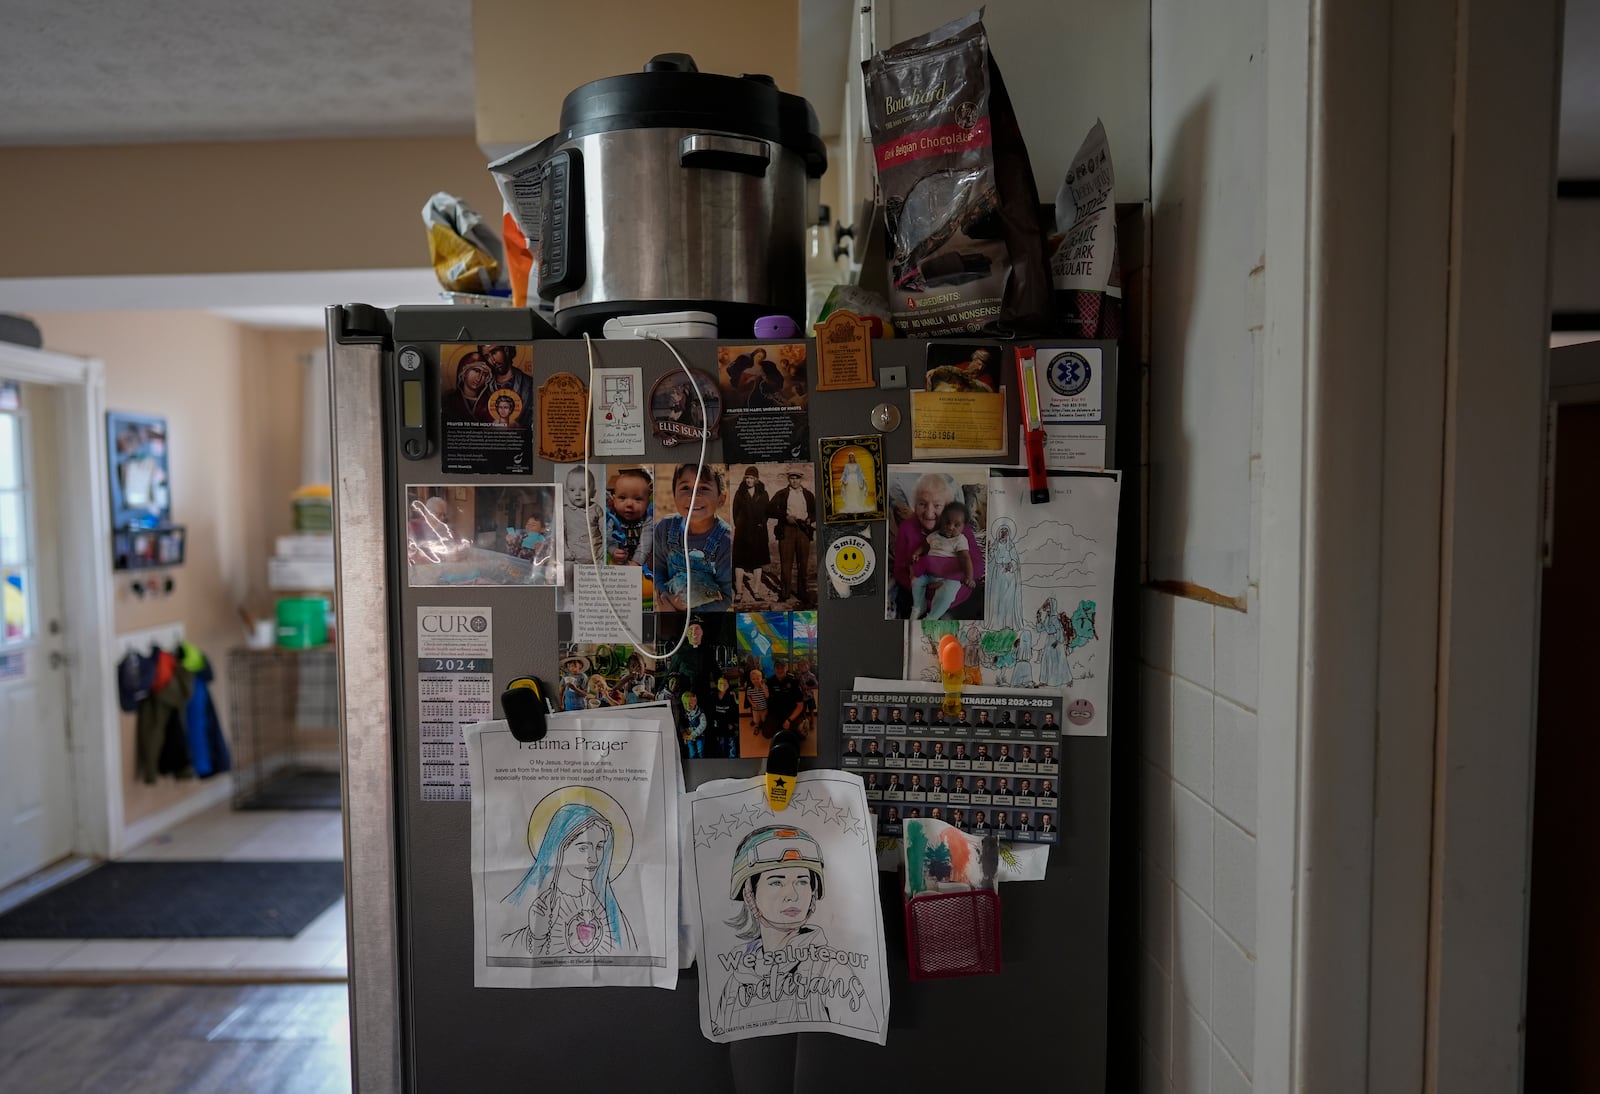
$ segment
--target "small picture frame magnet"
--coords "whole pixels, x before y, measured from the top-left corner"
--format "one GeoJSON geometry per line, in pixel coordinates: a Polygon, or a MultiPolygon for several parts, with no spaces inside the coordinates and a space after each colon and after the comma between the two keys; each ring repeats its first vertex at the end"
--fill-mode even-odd
{"type": "Polygon", "coordinates": [[[580,378],[570,373],[556,373],[537,389],[537,450],[540,458],[557,463],[572,463],[582,460],[584,455],[585,425],[588,413],[588,390],[580,378]]]}
{"type": "Polygon", "coordinates": [[[711,440],[718,438],[723,409],[721,392],[715,379],[700,369],[689,369],[686,377],[684,368],[675,368],[661,376],[652,386],[649,401],[649,414],[653,432],[663,445],[669,447],[688,442],[698,442],[703,438],[711,440]],[[696,398],[695,387],[699,389],[700,397],[696,398]]]}
{"type": "Polygon", "coordinates": [[[817,389],[822,391],[870,388],[876,386],[871,353],[871,326],[853,311],[841,310],[833,313],[823,322],[815,325],[818,365],[817,389]]]}
{"type": "Polygon", "coordinates": [[[854,523],[886,519],[886,484],[882,436],[875,433],[855,436],[823,438],[819,440],[820,477],[818,485],[822,498],[824,523],[854,523]]]}

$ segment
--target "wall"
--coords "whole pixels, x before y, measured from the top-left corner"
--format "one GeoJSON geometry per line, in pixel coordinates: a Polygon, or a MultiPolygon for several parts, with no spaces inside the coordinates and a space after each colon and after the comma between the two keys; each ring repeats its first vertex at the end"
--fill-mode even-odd
{"type": "Polygon", "coordinates": [[[1260,0],[1235,0],[1200,11],[1169,0],[1156,0],[1151,12],[1151,111],[1155,308],[1148,382],[1148,574],[1160,584],[1144,591],[1141,677],[1140,806],[1141,1071],[1144,1091],[1248,1091],[1254,1070],[1258,693],[1260,630],[1261,333],[1264,317],[1266,172],[1265,9],[1260,0]]]}
{"type": "MultiPolygon", "coordinates": [[[[265,335],[206,313],[145,311],[36,314],[49,350],[100,358],[105,364],[107,408],[166,416],[170,428],[169,457],[175,522],[187,527],[187,562],[173,572],[176,587],[170,596],[141,600],[131,595],[126,578],[117,582],[113,627],[119,633],[182,621],[188,639],[204,649],[219,670],[217,706],[227,719],[227,682],[222,669],[227,649],[243,637],[237,606],[249,595],[254,570],[265,566],[251,554],[254,543],[272,523],[274,492],[281,496],[282,471],[251,447],[252,422],[274,422],[272,436],[285,436],[284,414],[299,412],[298,388],[292,401],[266,378],[293,374],[292,352],[303,339],[283,334],[265,335]]],[[[206,784],[166,779],[152,786],[135,781],[133,718],[125,715],[121,723],[125,825],[180,804],[206,784]]],[[[297,478],[300,448],[296,435],[287,461],[297,478]]]]}
{"type": "Polygon", "coordinates": [[[1553,311],[1600,314],[1600,264],[1594,256],[1600,255],[1600,198],[1565,198],[1555,202],[1551,235],[1551,302],[1553,311]]]}
{"type": "Polygon", "coordinates": [[[274,608],[276,597],[267,586],[268,561],[275,551],[275,538],[293,533],[293,513],[289,497],[302,483],[303,448],[302,443],[306,379],[305,355],[322,347],[327,339],[321,331],[275,330],[241,327],[243,413],[239,433],[253,469],[250,490],[253,501],[244,514],[242,543],[245,605],[259,618],[265,618],[274,608]]]}
{"type": "Polygon", "coordinates": [[[723,0],[681,0],[673,4],[648,5],[618,0],[595,0],[573,5],[529,4],[515,0],[474,0],[472,8],[477,140],[486,149],[513,148],[545,138],[558,127],[561,102],[568,92],[591,80],[640,70],[651,57],[664,52],[690,52],[702,72],[769,74],[784,91],[799,92],[799,0],[762,0],[761,4],[723,0]]]}
{"type": "Polygon", "coordinates": [[[439,189],[456,193],[498,224],[501,203],[481,153],[469,137],[448,138],[269,141],[0,149],[0,208],[29,211],[8,220],[6,246],[0,249],[0,278],[388,269],[427,266],[427,249],[420,214],[425,201],[439,189]]]}

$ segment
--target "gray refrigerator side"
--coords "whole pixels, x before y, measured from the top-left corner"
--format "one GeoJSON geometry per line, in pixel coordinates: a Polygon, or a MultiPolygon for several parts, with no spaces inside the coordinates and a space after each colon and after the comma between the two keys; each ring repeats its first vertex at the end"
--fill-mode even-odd
{"type": "Polygon", "coordinates": [[[389,662],[390,631],[383,450],[382,343],[340,344],[333,335],[339,326],[330,315],[329,359],[330,399],[335,426],[332,445],[333,497],[336,534],[338,662],[352,1074],[355,1091],[388,1092],[402,1089],[397,851],[389,662]]]}
{"type": "MultiPolygon", "coordinates": [[[[553,593],[547,589],[422,589],[405,584],[403,503],[406,482],[487,485],[506,481],[443,474],[437,458],[402,460],[383,420],[389,397],[381,379],[397,344],[416,344],[436,363],[439,342],[532,341],[505,312],[417,309],[392,316],[394,341],[350,345],[348,336],[329,339],[336,410],[336,498],[341,542],[341,639],[346,708],[347,844],[351,891],[351,983],[358,1090],[523,1089],[533,1080],[611,1090],[649,1083],[666,1090],[763,1092],[900,1088],[934,1083],[1043,1085],[1047,1089],[1101,1090],[1105,1077],[1110,784],[1110,738],[1067,738],[1062,749],[1062,838],[1045,881],[1007,886],[1002,895],[1005,968],[999,976],[914,984],[907,981],[902,905],[895,876],[882,875],[892,998],[889,1044],[883,1048],[822,1034],[766,1038],[720,1047],[701,1038],[696,1013],[696,972],[683,974],[677,991],[614,989],[523,991],[473,988],[468,806],[421,800],[415,686],[389,667],[416,665],[415,616],[421,605],[494,605],[495,693],[520,672],[554,672],[556,633],[553,593]]],[[[823,602],[819,638],[822,723],[818,767],[838,764],[837,696],[857,676],[900,676],[903,626],[883,623],[881,602],[858,598],[823,602]]],[[[813,393],[811,457],[818,437],[866,433],[872,405],[891,401],[908,420],[884,439],[888,463],[910,459],[909,390],[923,382],[925,342],[875,342],[877,366],[905,365],[909,388],[813,393]]],[[[596,343],[600,365],[644,368],[646,384],[677,366],[661,347],[644,343],[596,343]]],[[[582,342],[534,342],[535,383],[559,371],[587,374],[582,342]]],[[[760,760],[695,760],[687,766],[688,783],[757,773],[760,760]]],[[[679,343],[692,366],[715,369],[715,343],[679,343]]],[[[682,455],[650,438],[644,461],[666,462],[682,455]]],[[[532,482],[549,482],[566,472],[537,460],[532,482]]],[[[1117,384],[1107,383],[1107,418],[1116,414],[1117,384]]]]}

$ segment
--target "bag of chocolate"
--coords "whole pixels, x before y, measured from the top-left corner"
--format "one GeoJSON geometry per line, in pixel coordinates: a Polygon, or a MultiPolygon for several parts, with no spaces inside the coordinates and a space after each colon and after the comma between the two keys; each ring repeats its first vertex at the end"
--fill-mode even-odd
{"type": "Polygon", "coordinates": [[[912,338],[970,333],[1015,334],[1038,329],[1049,319],[1050,295],[1037,188],[1012,105],[991,53],[980,10],[884,51],[863,63],[869,122],[885,212],[890,270],[889,298],[894,325],[912,338]]]}
{"type": "Polygon", "coordinates": [[[1104,126],[1098,119],[1076,153],[1055,200],[1056,232],[1049,240],[1050,266],[1057,317],[1063,335],[1085,339],[1117,339],[1121,330],[1122,304],[1121,273],[1116,243],[1114,173],[1104,126]]]}

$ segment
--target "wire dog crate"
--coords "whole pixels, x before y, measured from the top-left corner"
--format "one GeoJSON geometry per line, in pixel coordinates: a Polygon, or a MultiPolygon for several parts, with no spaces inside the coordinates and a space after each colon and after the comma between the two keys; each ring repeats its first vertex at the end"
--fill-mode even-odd
{"type": "Polygon", "coordinates": [[[235,741],[234,808],[239,809],[296,809],[340,807],[337,664],[333,646],[309,650],[236,648],[229,651],[228,659],[231,724],[235,741]]]}

